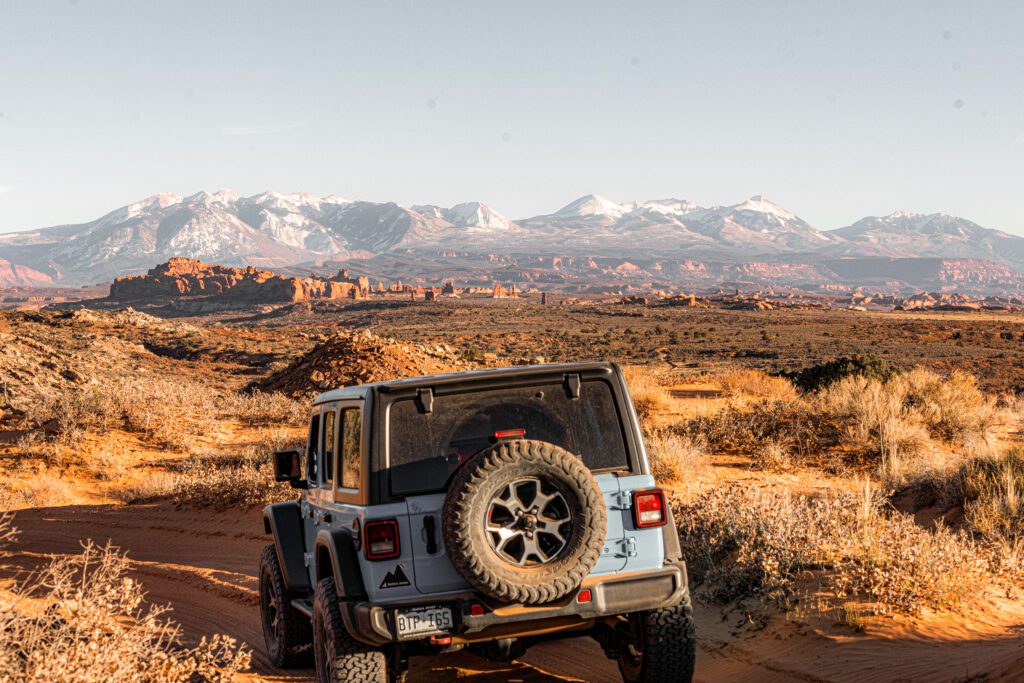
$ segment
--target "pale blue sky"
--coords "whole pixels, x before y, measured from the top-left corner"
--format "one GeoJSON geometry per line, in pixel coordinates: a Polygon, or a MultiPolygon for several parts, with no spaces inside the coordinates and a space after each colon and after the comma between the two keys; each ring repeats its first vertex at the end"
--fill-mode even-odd
{"type": "Polygon", "coordinates": [[[704,205],[734,203],[760,192],[824,230],[897,209],[959,214],[989,227],[1024,234],[1024,3],[1016,2],[557,2],[128,2],[5,0],[0,6],[0,232],[89,219],[162,190],[182,194],[228,187],[246,196],[270,189],[412,204],[481,200],[514,219],[551,211],[592,191],[620,201],[678,196],[704,205]]]}

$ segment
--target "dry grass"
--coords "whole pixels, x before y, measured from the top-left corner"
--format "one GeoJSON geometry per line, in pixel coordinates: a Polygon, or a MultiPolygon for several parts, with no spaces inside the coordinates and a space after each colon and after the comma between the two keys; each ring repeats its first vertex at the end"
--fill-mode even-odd
{"type": "Polygon", "coordinates": [[[251,508],[294,497],[294,492],[287,484],[274,481],[271,459],[272,451],[304,447],[304,443],[290,438],[285,431],[266,429],[257,445],[247,447],[235,455],[213,454],[192,455],[175,463],[169,471],[160,470],[151,472],[133,484],[118,491],[117,496],[126,503],[135,504],[170,498],[180,506],[207,507],[220,510],[232,507],[251,508]]]}
{"type": "MultiPolygon", "coordinates": [[[[110,546],[100,548],[88,543],[80,556],[55,558],[45,570],[16,584],[10,592],[0,592],[0,676],[4,680],[37,683],[56,681],[92,681],[169,683],[191,681],[233,681],[235,673],[249,667],[250,656],[246,648],[227,636],[216,635],[192,648],[182,646],[178,628],[164,617],[169,608],[158,606],[144,607],[144,594],[140,585],[127,575],[129,564],[126,556],[110,546]]],[[[0,541],[11,541],[10,517],[0,520],[0,541]]]]}
{"type": "Polygon", "coordinates": [[[1003,557],[990,547],[976,543],[965,534],[941,528],[929,532],[916,525],[910,517],[884,509],[882,499],[868,488],[861,496],[842,493],[816,500],[781,492],[733,485],[706,492],[687,504],[676,503],[675,515],[694,584],[700,585],[698,596],[718,603],[752,598],[786,608],[800,598],[801,585],[809,579],[837,599],[860,598],[871,602],[871,613],[918,613],[923,609],[960,609],[1009,570],[1003,557]]]}
{"type": "Polygon", "coordinates": [[[638,416],[643,424],[651,423],[656,415],[668,412],[671,406],[672,400],[668,391],[661,383],[664,374],[646,366],[624,366],[623,369],[638,416]]]}
{"type": "Polygon", "coordinates": [[[786,401],[793,401],[797,399],[798,393],[792,382],[787,378],[768,374],[759,370],[744,368],[725,373],[717,376],[716,380],[722,390],[734,397],[742,397],[746,396],[763,399],[786,401]]]}
{"type": "Polygon", "coordinates": [[[712,414],[699,416],[672,428],[680,435],[704,439],[712,452],[749,454],[758,466],[771,470],[783,470],[799,464],[816,464],[834,471],[850,466],[874,466],[889,482],[898,483],[914,476],[915,471],[929,468],[938,454],[953,448],[961,452],[990,453],[1000,428],[1016,425],[1017,417],[1013,410],[981,392],[971,376],[955,372],[948,380],[927,370],[915,369],[884,382],[858,375],[842,378],[816,394],[799,395],[765,375],[761,399],[750,403],[744,386],[757,386],[756,373],[731,373],[720,383],[731,391],[732,399],[712,414]]]}
{"type": "Polygon", "coordinates": [[[957,463],[917,473],[907,487],[919,502],[925,504],[936,504],[943,510],[962,509],[966,528],[979,537],[998,544],[1008,553],[1017,554],[1024,560],[1024,472],[1024,448],[1016,447],[1005,452],[966,458],[957,463]]]}
{"type": "Polygon", "coordinates": [[[701,441],[678,435],[664,429],[660,429],[645,435],[644,439],[653,476],[658,482],[689,482],[701,479],[708,466],[708,458],[705,445],[701,441]]]}

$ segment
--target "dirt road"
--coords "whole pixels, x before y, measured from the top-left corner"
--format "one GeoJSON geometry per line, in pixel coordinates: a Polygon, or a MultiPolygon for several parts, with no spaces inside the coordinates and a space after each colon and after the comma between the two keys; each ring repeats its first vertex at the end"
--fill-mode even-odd
{"type": "MultiPolygon", "coordinates": [[[[253,652],[254,680],[311,681],[312,671],[283,672],[270,666],[265,657],[257,604],[257,557],[269,538],[262,534],[260,511],[222,513],[176,509],[169,503],[131,507],[108,505],[41,508],[20,511],[14,520],[22,535],[12,548],[14,564],[23,568],[38,566],[54,554],[78,554],[85,539],[112,543],[128,551],[135,570],[153,602],[173,605],[172,617],[181,624],[188,639],[221,631],[248,643],[253,652]]],[[[767,629],[748,631],[713,608],[698,608],[699,643],[697,680],[710,681],[1017,680],[1024,680],[1024,605],[1010,602],[964,621],[945,616],[909,627],[896,621],[857,635],[826,623],[803,623],[777,618],[767,629]]],[[[533,648],[521,662],[495,666],[469,654],[412,660],[411,681],[525,682],[576,681],[621,681],[616,667],[590,639],[576,639],[533,648]]]]}

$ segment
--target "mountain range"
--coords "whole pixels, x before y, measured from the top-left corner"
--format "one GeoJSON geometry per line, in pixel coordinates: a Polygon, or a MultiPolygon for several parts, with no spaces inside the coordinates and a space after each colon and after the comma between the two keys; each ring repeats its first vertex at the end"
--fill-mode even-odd
{"type": "Polygon", "coordinates": [[[885,216],[864,218],[842,229],[822,231],[760,195],[734,205],[703,207],[681,198],[617,203],[598,195],[586,195],[549,214],[512,221],[479,201],[449,207],[354,201],[335,196],[320,197],[304,192],[287,194],[270,191],[247,198],[223,189],[213,194],[202,192],[186,197],[162,193],[117,209],[93,221],[0,235],[0,286],[82,285],[140,273],[176,255],[224,265],[285,269],[345,261],[354,263],[388,254],[430,255],[451,252],[509,255],[587,257],[633,261],[660,259],[746,263],[765,262],[818,264],[843,258],[901,259],[926,258],[982,260],[1007,267],[1013,273],[1024,271],[1024,239],[950,215],[897,212],[885,216]]]}

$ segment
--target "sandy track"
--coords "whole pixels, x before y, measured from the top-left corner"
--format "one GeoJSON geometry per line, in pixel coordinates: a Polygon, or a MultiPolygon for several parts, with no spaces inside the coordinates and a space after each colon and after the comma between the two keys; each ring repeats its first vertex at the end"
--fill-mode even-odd
{"type": "MultiPolygon", "coordinates": [[[[27,570],[36,567],[53,555],[78,554],[85,539],[113,544],[128,551],[132,566],[152,602],[173,605],[172,617],[181,625],[187,639],[194,642],[204,634],[227,633],[247,643],[253,651],[253,668],[260,680],[307,681],[313,678],[312,671],[282,671],[271,666],[266,658],[258,612],[257,583],[258,556],[270,539],[262,533],[261,511],[212,512],[179,510],[168,503],[128,507],[111,505],[27,509],[17,513],[15,523],[21,533],[13,548],[13,564],[27,570]]],[[[617,669],[592,641],[580,639],[567,648],[565,643],[531,650],[529,662],[495,665],[469,654],[412,660],[411,682],[468,680],[477,683],[517,680],[527,683],[550,681],[620,681],[617,669]]]]}
{"type": "MultiPolygon", "coordinates": [[[[22,533],[13,548],[13,565],[29,570],[55,554],[78,554],[83,540],[108,541],[128,551],[134,569],[153,602],[173,605],[172,617],[182,625],[186,638],[193,641],[205,634],[228,633],[247,643],[253,651],[254,679],[281,681],[311,681],[312,671],[283,672],[272,667],[266,659],[258,616],[256,570],[260,551],[269,539],[263,535],[260,511],[207,512],[175,509],[170,503],[131,507],[108,505],[29,509],[17,513],[15,523],[22,533]]],[[[1024,681],[1024,604],[1007,602],[968,621],[943,615],[917,623],[912,628],[895,620],[858,636],[821,621],[809,624],[776,619],[766,630],[734,633],[717,608],[697,608],[697,620],[700,636],[697,673],[698,681],[918,681],[949,680],[1024,681]]],[[[463,681],[486,683],[515,680],[530,683],[557,681],[621,681],[616,667],[590,639],[575,639],[534,647],[522,661],[498,666],[468,654],[412,660],[411,682],[463,681]]]]}

